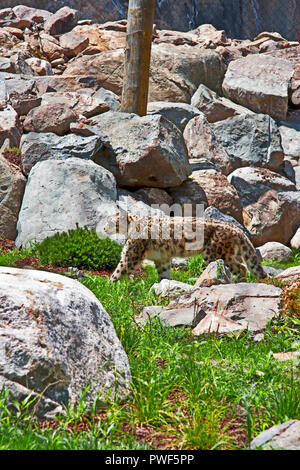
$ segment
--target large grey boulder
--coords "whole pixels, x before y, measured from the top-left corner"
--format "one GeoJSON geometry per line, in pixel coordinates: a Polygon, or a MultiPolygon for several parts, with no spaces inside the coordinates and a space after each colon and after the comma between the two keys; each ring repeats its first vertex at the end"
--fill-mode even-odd
{"type": "Polygon", "coordinates": [[[283,150],[281,144],[280,135],[277,124],[270,116],[263,114],[242,114],[214,123],[212,126],[218,142],[222,145],[230,159],[233,169],[245,166],[250,166],[267,167],[273,170],[278,169],[284,158],[283,150]]]}
{"type": "Polygon", "coordinates": [[[244,207],[255,202],[265,193],[270,190],[274,190],[278,192],[289,191],[296,191],[295,184],[286,178],[277,173],[264,168],[246,167],[239,168],[234,171],[227,177],[229,182],[235,187],[238,193],[244,207]]]}
{"type": "Polygon", "coordinates": [[[165,188],[179,185],[190,175],[190,170],[186,147],[182,134],[177,127],[163,116],[159,115],[141,117],[134,114],[108,112],[90,119],[91,123],[97,127],[108,136],[110,145],[99,156],[94,159],[98,164],[103,166],[114,174],[119,185],[127,187],[154,187],[165,188]]]}
{"type": "Polygon", "coordinates": [[[18,235],[16,241],[16,246],[23,246],[34,240],[39,241],[58,232],[61,232],[76,228],[76,224],[99,230],[105,225],[108,216],[117,212],[116,200],[117,192],[115,178],[110,172],[90,161],[86,161],[78,158],[70,158],[65,161],[51,160],[38,163],[33,167],[29,175],[20,211],[17,225],[18,235]]]}
{"type": "Polygon", "coordinates": [[[87,160],[93,159],[103,147],[103,140],[101,136],[97,135],[80,136],[80,135],[71,134],[64,136],[59,136],[53,133],[42,133],[30,132],[22,136],[20,143],[23,171],[27,175],[36,163],[47,160],[66,160],[72,157],[75,157],[87,160]]]}
{"type": "Polygon", "coordinates": [[[31,399],[36,398],[32,406],[38,416],[42,418],[49,418],[63,411],[63,405],[71,406],[78,403],[82,392],[88,387],[85,399],[89,405],[98,397],[103,403],[116,395],[123,399],[128,393],[130,374],[128,359],[117,336],[109,316],[93,293],[79,282],[61,275],[40,271],[0,267],[0,323],[0,388],[4,387],[12,392],[18,400],[22,400],[31,393],[31,399]]]}
{"type": "Polygon", "coordinates": [[[222,87],[224,95],[231,100],[252,110],[257,113],[267,114],[278,120],[284,120],[286,117],[288,106],[289,83],[294,73],[294,67],[292,63],[286,60],[265,54],[251,54],[246,57],[230,62],[229,66],[225,75],[222,87]]]}

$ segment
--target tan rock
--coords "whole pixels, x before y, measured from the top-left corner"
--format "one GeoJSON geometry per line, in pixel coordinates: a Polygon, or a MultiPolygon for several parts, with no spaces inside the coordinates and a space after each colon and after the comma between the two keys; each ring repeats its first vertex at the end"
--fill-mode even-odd
{"type": "Polygon", "coordinates": [[[11,240],[15,240],[17,233],[16,224],[17,226],[18,215],[20,208],[26,183],[26,179],[21,172],[16,166],[9,162],[0,154],[0,234],[11,240]]]}

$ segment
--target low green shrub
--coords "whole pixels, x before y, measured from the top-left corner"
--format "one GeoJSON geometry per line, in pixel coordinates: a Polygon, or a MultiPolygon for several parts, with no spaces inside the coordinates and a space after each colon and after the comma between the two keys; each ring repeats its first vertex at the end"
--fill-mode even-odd
{"type": "Polygon", "coordinates": [[[116,267],[120,259],[120,255],[122,250],[122,246],[116,242],[106,238],[99,238],[95,230],[88,229],[87,227],[82,228],[77,225],[77,229],[71,229],[66,232],[58,233],[45,239],[41,242],[36,244],[34,248],[34,252],[42,264],[50,264],[56,266],[71,266],[84,269],[105,270],[111,270],[116,267]]]}

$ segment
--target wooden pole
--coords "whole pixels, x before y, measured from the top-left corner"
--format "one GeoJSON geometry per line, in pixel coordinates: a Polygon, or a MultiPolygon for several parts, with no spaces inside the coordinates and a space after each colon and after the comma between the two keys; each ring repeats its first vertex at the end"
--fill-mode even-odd
{"type": "Polygon", "coordinates": [[[149,82],[151,51],[154,18],[155,0],[129,0],[128,13],[127,40],[125,54],[124,79],[121,108],[121,112],[134,113],[143,116],[147,114],[147,109],[149,82]]]}

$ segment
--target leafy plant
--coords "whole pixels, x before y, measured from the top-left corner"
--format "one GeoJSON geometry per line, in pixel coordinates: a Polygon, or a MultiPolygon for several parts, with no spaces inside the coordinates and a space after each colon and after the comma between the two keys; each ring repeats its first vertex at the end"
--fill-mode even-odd
{"type": "Polygon", "coordinates": [[[82,228],[77,225],[77,228],[69,230],[66,232],[58,233],[45,239],[41,243],[37,243],[34,248],[34,253],[40,260],[42,264],[51,264],[57,266],[71,266],[80,268],[100,270],[101,269],[114,269],[117,265],[119,261],[122,248],[120,244],[107,238],[100,239],[95,230],[91,230],[86,227],[82,228]]]}

